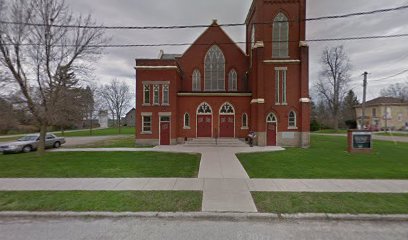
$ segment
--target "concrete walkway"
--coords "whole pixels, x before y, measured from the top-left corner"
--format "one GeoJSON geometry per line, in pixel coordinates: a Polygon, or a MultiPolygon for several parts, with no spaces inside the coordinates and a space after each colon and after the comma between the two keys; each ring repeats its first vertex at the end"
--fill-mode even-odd
{"type": "MultiPolygon", "coordinates": [[[[210,192],[209,198],[214,198],[211,193],[220,192],[228,192],[232,194],[247,192],[342,192],[379,193],[408,193],[408,180],[345,180],[323,179],[217,179],[207,178],[203,179],[197,178],[0,178],[0,191],[106,191],[193,191],[199,191],[210,192]]],[[[233,199],[237,202],[241,199],[233,199]]]]}

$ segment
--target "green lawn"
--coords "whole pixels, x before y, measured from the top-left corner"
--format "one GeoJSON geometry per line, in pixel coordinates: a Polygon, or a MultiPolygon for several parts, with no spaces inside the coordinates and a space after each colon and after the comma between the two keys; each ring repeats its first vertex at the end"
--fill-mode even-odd
{"type": "Polygon", "coordinates": [[[154,146],[141,146],[135,145],[135,137],[133,136],[125,136],[127,137],[116,138],[99,141],[90,144],[74,146],[74,147],[81,148],[150,148],[154,146]]]}
{"type": "Polygon", "coordinates": [[[56,192],[39,191],[35,192],[0,192],[0,211],[95,211],[132,212],[150,212],[154,211],[167,212],[192,212],[201,210],[202,192],[178,191],[157,191],[153,192],[141,191],[119,191],[115,192],[111,191],[72,191],[56,192]]]}
{"type": "Polygon", "coordinates": [[[408,214],[408,194],[394,194],[372,193],[304,193],[282,192],[255,192],[252,193],[257,209],[261,212],[284,213],[331,213],[368,214],[408,214]]]}
{"type": "Polygon", "coordinates": [[[44,157],[39,157],[36,153],[0,155],[0,178],[29,177],[42,177],[46,178],[61,177],[71,178],[86,177],[96,178],[97,177],[127,177],[131,178],[146,177],[197,177],[200,160],[200,155],[196,154],[183,154],[169,153],[147,152],[63,152],[53,153],[47,152],[44,157]]]}
{"type": "Polygon", "coordinates": [[[325,136],[312,135],[312,146],[308,149],[290,148],[285,151],[268,153],[257,153],[239,154],[237,155],[247,172],[251,178],[293,178],[298,179],[302,178],[309,179],[317,178],[342,179],[408,179],[408,143],[400,143],[396,144],[392,142],[379,141],[375,141],[374,146],[374,152],[370,154],[350,154],[346,151],[347,141],[345,137],[325,136]]]}
{"type": "Polygon", "coordinates": [[[349,131],[342,129],[337,130],[331,129],[323,129],[325,130],[321,130],[313,132],[314,133],[329,134],[345,134],[349,131]]]}
{"type": "Polygon", "coordinates": [[[122,126],[120,134],[118,129],[116,128],[99,129],[95,130],[92,131],[92,135],[91,134],[89,130],[70,132],[65,132],[62,136],[61,132],[56,132],[56,135],[60,136],[69,137],[75,137],[90,136],[100,136],[119,135],[135,135],[135,128],[133,127],[123,127],[122,126]]]}

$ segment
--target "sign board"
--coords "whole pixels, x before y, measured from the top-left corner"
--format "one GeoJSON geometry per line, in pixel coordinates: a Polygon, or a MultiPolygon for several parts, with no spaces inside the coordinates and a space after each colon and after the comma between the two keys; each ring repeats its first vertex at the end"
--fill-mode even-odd
{"type": "Polygon", "coordinates": [[[353,148],[356,149],[371,149],[372,147],[372,133],[370,132],[353,132],[352,135],[353,148]]]}
{"type": "Polygon", "coordinates": [[[349,130],[348,133],[348,151],[351,153],[369,153],[371,152],[373,147],[372,136],[372,132],[365,130],[349,130]]]}

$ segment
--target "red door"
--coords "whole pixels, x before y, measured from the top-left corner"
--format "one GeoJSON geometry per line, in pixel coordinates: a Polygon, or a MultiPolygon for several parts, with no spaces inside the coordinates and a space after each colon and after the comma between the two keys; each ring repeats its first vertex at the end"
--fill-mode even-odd
{"type": "Polygon", "coordinates": [[[208,137],[208,138],[212,137],[212,116],[210,115],[198,115],[197,118],[197,137],[208,137]]]}
{"type": "Polygon", "coordinates": [[[276,123],[268,123],[267,128],[267,145],[270,146],[275,146],[277,145],[276,138],[276,123]]]}
{"type": "Polygon", "coordinates": [[[170,145],[170,122],[161,122],[160,125],[160,145],[170,145]]]}
{"type": "Polygon", "coordinates": [[[220,137],[223,138],[233,138],[234,136],[234,116],[232,115],[220,115],[220,137]]]}

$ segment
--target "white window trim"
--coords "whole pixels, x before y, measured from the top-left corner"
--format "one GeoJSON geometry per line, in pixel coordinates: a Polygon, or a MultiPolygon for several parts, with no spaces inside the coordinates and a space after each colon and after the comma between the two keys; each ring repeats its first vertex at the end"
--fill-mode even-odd
{"type": "Polygon", "coordinates": [[[142,128],[141,134],[146,135],[151,135],[152,133],[152,129],[153,123],[152,114],[151,112],[147,112],[143,113],[142,111],[141,115],[142,119],[142,124],[141,128],[142,128]],[[150,125],[151,131],[144,131],[144,117],[150,117],[150,121],[151,123],[150,125]]]}
{"type": "Polygon", "coordinates": [[[192,79],[192,91],[195,92],[200,92],[201,90],[201,72],[197,69],[196,68],[193,72],[192,79]]]}
{"type": "Polygon", "coordinates": [[[228,91],[234,92],[238,91],[238,74],[236,70],[235,69],[231,69],[228,75],[228,91]]]}
{"type": "Polygon", "coordinates": [[[155,106],[159,106],[160,104],[160,85],[156,85],[158,84],[154,85],[153,86],[153,105],[155,106]],[[157,94],[157,103],[156,100],[156,92],[157,94]],[[157,93],[155,89],[155,88],[157,87],[157,93]]]}
{"type": "Polygon", "coordinates": [[[281,101],[283,105],[287,105],[287,70],[281,70],[282,74],[282,99],[281,101]]]}
{"type": "Polygon", "coordinates": [[[191,118],[190,114],[186,112],[183,117],[183,129],[191,129],[191,118]],[[189,119],[188,124],[189,124],[187,127],[186,122],[186,120],[185,122],[186,118],[186,116],[187,114],[189,119]]]}
{"type": "Polygon", "coordinates": [[[151,106],[151,89],[150,85],[146,84],[143,84],[143,105],[141,106],[151,106]],[[146,94],[145,87],[148,87],[149,91],[148,89],[149,93],[149,100],[148,104],[145,100],[146,100],[146,94]]]}
{"type": "Polygon", "coordinates": [[[275,103],[276,105],[280,105],[280,70],[276,69],[275,70],[275,103]]]}
{"type": "Polygon", "coordinates": [[[243,112],[241,119],[241,124],[242,122],[241,126],[242,124],[241,129],[244,130],[249,129],[248,120],[248,114],[244,113],[243,112]],[[246,116],[246,124],[244,127],[244,116],[246,116]]]}
{"type": "Polygon", "coordinates": [[[282,22],[276,22],[278,21],[278,17],[283,15],[283,16],[287,21],[288,19],[288,17],[283,13],[281,12],[277,14],[273,22],[272,27],[272,41],[276,40],[280,42],[274,43],[273,41],[272,45],[272,57],[275,58],[289,58],[289,53],[290,47],[289,49],[290,27],[289,22],[285,23],[287,24],[287,42],[285,41],[284,43],[282,40],[282,28],[284,27],[282,22]],[[286,44],[287,50],[287,54],[285,55],[281,55],[282,47],[285,43],[286,44]],[[279,35],[277,40],[275,35],[274,37],[275,27],[279,27],[279,35]],[[278,44],[278,48],[277,52],[273,51],[275,43],[276,44],[278,44]],[[274,25],[276,24],[279,24],[279,26],[274,25]]]}
{"type": "Polygon", "coordinates": [[[166,84],[164,85],[162,85],[162,106],[169,106],[170,104],[170,86],[166,84]],[[166,86],[167,88],[167,102],[165,102],[164,94],[166,86]]]}
{"type": "Polygon", "coordinates": [[[288,117],[288,129],[290,130],[294,130],[298,129],[297,124],[297,113],[294,111],[290,111],[288,117]],[[290,126],[290,114],[293,113],[294,115],[294,126],[290,126]]]}

